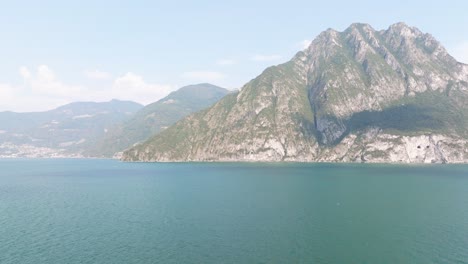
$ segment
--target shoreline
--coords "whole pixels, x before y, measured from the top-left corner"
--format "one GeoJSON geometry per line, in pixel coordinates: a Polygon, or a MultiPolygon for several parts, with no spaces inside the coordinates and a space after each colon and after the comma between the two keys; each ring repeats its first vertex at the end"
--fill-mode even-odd
{"type": "Polygon", "coordinates": [[[275,165],[290,165],[299,164],[304,165],[308,164],[313,165],[324,165],[328,164],[339,165],[399,165],[422,166],[445,165],[468,165],[468,161],[464,163],[460,162],[434,163],[401,162],[362,162],[318,161],[248,161],[244,160],[234,161],[224,161],[220,160],[206,161],[125,161],[120,159],[112,158],[84,157],[0,157],[0,161],[13,160],[84,160],[103,160],[114,161],[125,164],[249,164],[256,165],[254,164],[275,165]]]}

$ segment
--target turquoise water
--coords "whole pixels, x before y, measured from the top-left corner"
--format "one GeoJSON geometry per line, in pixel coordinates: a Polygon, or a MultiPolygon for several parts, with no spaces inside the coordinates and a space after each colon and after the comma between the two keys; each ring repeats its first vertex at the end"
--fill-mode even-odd
{"type": "Polygon", "coordinates": [[[0,160],[0,263],[249,263],[468,263],[468,166],[460,165],[443,166],[439,165],[417,166],[373,165],[304,164],[131,164],[108,160],[0,160]]]}

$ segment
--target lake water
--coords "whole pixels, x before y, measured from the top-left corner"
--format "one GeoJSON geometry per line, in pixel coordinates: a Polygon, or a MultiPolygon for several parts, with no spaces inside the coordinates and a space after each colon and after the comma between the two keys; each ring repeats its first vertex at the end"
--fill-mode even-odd
{"type": "Polygon", "coordinates": [[[337,164],[217,164],[213,163],[157,164],[132,164],[109,160],[0,160],[0,263],[230,263],[468,263],[468,165],[432,165],[420,166],[337,164]]]}

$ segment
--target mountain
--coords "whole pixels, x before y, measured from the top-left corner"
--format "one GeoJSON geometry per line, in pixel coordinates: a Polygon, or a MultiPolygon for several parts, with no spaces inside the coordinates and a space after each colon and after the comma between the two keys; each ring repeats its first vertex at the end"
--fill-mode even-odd
{"type": "Polygon", "coordinates": [[[379,31],[366,24],[353,24],[342,33],[329,28],[317,37],[308,48],[297,53],[289,62],[268,68],[260,75],[245,85],[238,93],[228,95],[210,108],[186,118],[145,142],[126,151],[122,157],[123,161],[292,161],[442,163],[468,162],[468,65],[457,62],[434,37],[404,23],[398,23],[379,31]]]}
{"type": "Polygon", "coordinates": [[[128,118],[144,106],[133,102],[113,100],[105,103],[85,102],[78,102],[69,104],[49,111],[41,112],[24,113],[4,112],[0,112],[0,156],[5,157],[40,157],[73,156],[82,156],[83,152],[95,143],[95,139],[106,133],[108,129],[128,118]]]}
{"type": "Polygon", "coordinates": [[[226,89],[210,84],[205,83],[195,85],[185,86],[156,102],[146,106],[139,111],[131,118],[123,123],[112,128],[106,135],[99,139],[95,146],[90,152],[90,156],[98,156],[111,157],[116,153],[120,152],[132,146],[136,143],[146,140],[151,136],[165,129],[187,115],[201,110],[210,106],[230,92],[226,89]]]}

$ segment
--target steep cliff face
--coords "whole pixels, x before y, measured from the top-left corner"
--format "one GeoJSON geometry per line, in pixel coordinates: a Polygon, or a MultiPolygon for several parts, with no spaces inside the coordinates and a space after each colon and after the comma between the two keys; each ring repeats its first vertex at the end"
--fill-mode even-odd
{"type": "Polygon", "coordinates": [[[468,120],[468,66],[457,62],[432,36],[400,22],[382,31],[377,31],[367,24],[353,24],[342,33],[331,29],[320,34],[307,49],[297,53],[289,62],[266,69],[260,76],[245,85],[239,93],[229,95],[207,110],[190,116],[142,144],[124,152],[123,161],[184,161],[188,160],[215,161],[221,160],[238,161],[345,161],[370,162],[468,162],[468,120]]]}

